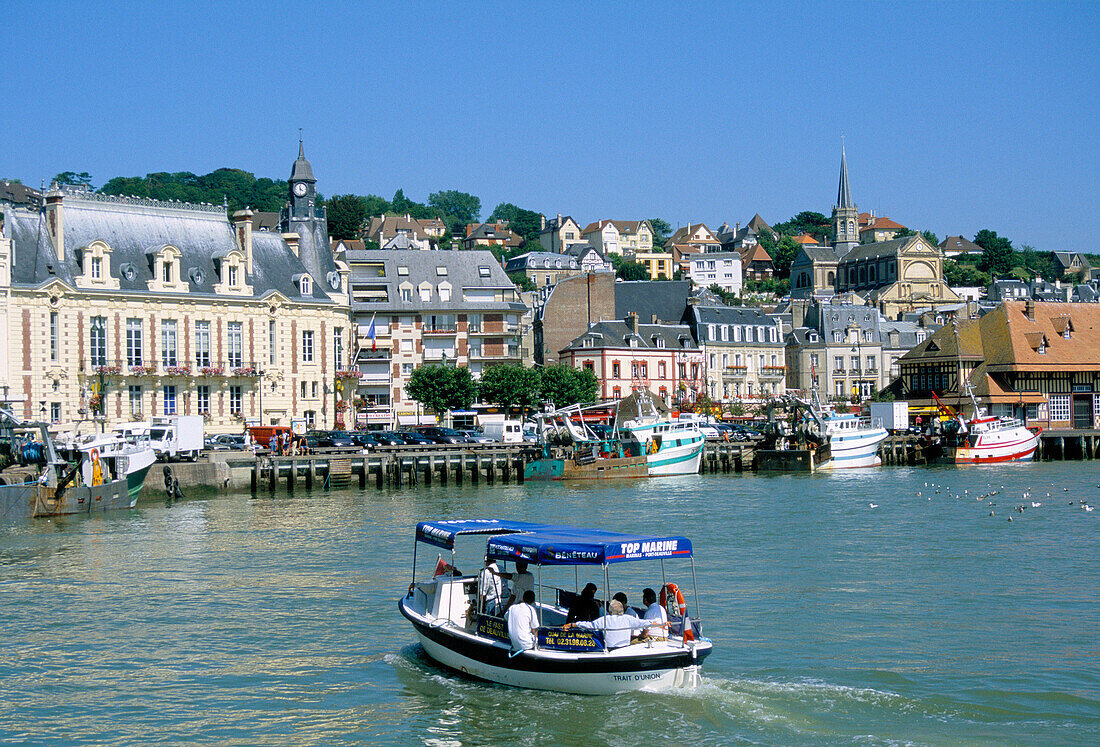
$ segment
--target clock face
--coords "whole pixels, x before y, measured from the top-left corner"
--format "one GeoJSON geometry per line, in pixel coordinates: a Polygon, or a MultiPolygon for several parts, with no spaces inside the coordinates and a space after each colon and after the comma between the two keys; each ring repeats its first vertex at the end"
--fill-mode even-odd
{"type": "Polygon", "coordinates": [[[305,196],[307,189],[307,184],[300,182],[294,185],[293,190],[294,194],[300,197],[305,196]]]}

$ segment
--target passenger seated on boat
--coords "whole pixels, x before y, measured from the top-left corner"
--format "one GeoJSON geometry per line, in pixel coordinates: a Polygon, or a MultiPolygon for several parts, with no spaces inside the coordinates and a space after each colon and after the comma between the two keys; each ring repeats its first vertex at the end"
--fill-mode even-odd
{"type": "Polygon", "coordinates": [[[623,604],[617,600],[612,600],[609,606],[610,614],[602,616],[592,621],[567,622],[562,628],[567,631],[573,627],[588,630],[598,630],[604,633],[605,646],[609,650],[625,647],[631,643],[631,633],[635,630],[642,630],[652,627],[668,627],[657,621],[640,619],[623,614],[623,604]]]}
{"type": "Polygon", "coordinates": [[[534,637],[539,626],[536,610],[534,609],[535,593],[531,588],[523,592],[522,601],[511,605],[506,614],[507,629],[513,652],[533,649],[535,644],[534,637]]]}
{"type": "MultiPolygon", "coordinates": [[[[668,620],[667,610],[658,603],[657,594],[652,588],[647,588],[643,590],[642,597],[643,604],[647,608],[642,619],[656,621],[667,624],[668,620]]],[[[648,637],[660,640],[664,638],[665,630],[659,631],[647,631],[648,637]]]]}
{"type": "Polygon", "coordinates": [[[600,615],[600,603],[594,598],[598,587],[590,581],[583,589],[580,596],[575,598],[568,611],[566,622],[589,621],[597,619],[600,615]]]}
{"type": "Polygon", "coordinates": [[[623,608],[625,615],[637,618],[638,616],[636,612],[628,605],[627,595],[623,592],[618,592],[611,598],[620,602],[623,608]]]}
{"type": "Polygon", "coordinates": [[[500,578],[501,574],[498,565],[486,554],[484,567],[479,574],[478,589],[480,603],[479,607],[482,614],[497,616],[502,612],[500,608],[503,595],[503,584],[500,578]]]}

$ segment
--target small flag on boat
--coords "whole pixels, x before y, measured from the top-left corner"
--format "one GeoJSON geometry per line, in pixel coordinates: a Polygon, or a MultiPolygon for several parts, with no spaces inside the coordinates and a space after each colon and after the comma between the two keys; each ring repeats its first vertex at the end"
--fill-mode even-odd
{"type": "Polygon", "coordinates": [[[450,566],[442,557],[441,554],[438,554],[436,566],[432,577],[437,577],[446,573],[450,566]]]}

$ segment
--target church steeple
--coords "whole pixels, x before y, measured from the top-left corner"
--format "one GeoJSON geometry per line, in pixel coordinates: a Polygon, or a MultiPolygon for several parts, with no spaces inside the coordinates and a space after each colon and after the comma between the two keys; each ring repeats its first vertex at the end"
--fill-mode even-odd
{"type": "Polygon", "coordinates": [[[859,244],[858,225],[858,209],[851,196],[846,158],[846,149],[842,144],[842,156],[837,201],[832,211],[833,234],[833,248],[838,257],[842,257],[859,244]]]}
{"type": "Polygon", "coordinates": [[[842,146],[842,157],[839,186],[838,191],[837,206],[841,208],[848,208],[853,207],[850,191],[847,166],[846,161],[846,154],[844,146],[842,146]]]}

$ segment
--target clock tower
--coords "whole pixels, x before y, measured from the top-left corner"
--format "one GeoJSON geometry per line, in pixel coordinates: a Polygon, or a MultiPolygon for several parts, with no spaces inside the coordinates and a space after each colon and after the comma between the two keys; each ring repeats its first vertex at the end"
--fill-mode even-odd
{"type": "Polygon", "coordinates": [[[288,183],[288,201],[280,214],[280,232],[298,234],[298,257],[313,278],[316,289],[322,289],[331,297],[341,293],[341,279],[332,253],[327,226],[326,208],[319,204],[316,189],[316,182],[310,162],[305,158],[303,142],[300,138],[298,158],[294,161],[288,183]]]}

